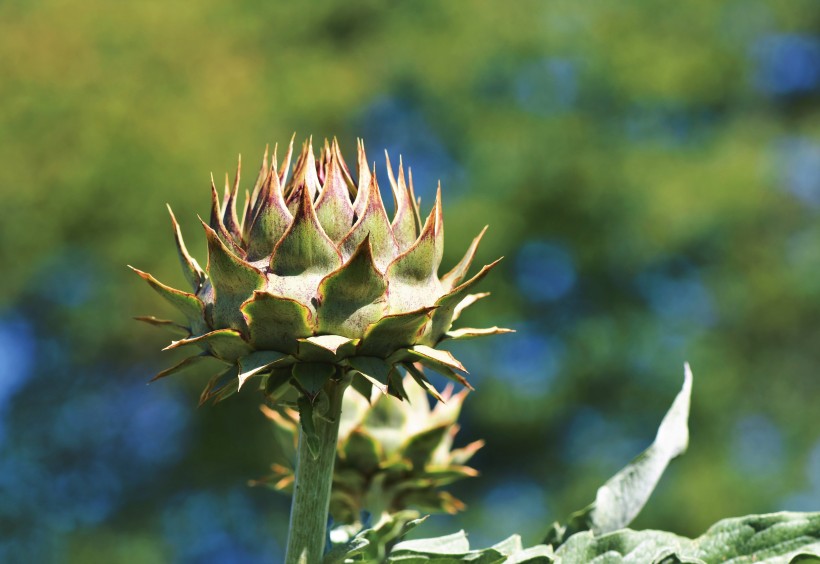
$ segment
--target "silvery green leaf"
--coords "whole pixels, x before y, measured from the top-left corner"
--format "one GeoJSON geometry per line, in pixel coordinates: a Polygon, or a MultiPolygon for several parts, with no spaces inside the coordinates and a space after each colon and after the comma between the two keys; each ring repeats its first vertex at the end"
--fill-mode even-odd
{"type": "Polygon", "coordinates": [[[522,550],[511,555],[505,562],[505,564],[549,564],[554,562],[554,553],[552,547],[547,545],[536,545],[536,546],[522,550]]]}
{"type": "Polygon", "coordinates": [[[587,530],[573,535],[555,552],[556,562],[587,562],[596,561],[629,564],[673,564],[677,563],[696,564],[727,563],[731,564],[813,562],[820,560],[820,513],[800,513],[783,512],[771,514],[747,516],[722,520],[711,527],[698,538],[690,539],[662,531],[636,531],[625,529],[598,536],[587,530]]]}
{"type": "MultiPolygon", "coordinates": [[[[692,549],[692,540],[664,531],[634,531],[626,529],[595,537],[591,531],[584,531],[573,535],[555,551],[556,562],[566,563],[598,561],[615,564],[651,564],[663,562],[674,554],[681,554],[692,549]]],[[[705,564],[698,560],[688,560],[694,564],[705,564]]]]}
{"type": "Polygon", "coordinates": [[[361,563],[372,564],[385,561],[390,547],[427,519],[427,516],[421,517],[414,511],[401,511],[381,519],[374,527],[355,532],[350,532],[349,527],[341,527],[331,530],[330,537],[332,541],[336,533],[340,533],[343,541],[333,547],[325,558],[322,564],[349,563],[361,563]]]}
{"type": "MultiPolygon", "coordinates": [[[[436,538],[407,541],[397,544],[391,552],[387,561],[389,563],[414,564],[418,563],[433,564],[458,564],[462,563],[481,564],[502,564],[523,553],[520,537],[515,535],[492,547],[481,550],[471,550],[465,532],[461,531],[454,534],[436,538]]],[[[550,563],[550,559],[543,556],[544,550],[549,550],[545,548],[533,551],[523,559],[511,560],[520,563],[550,563]]]]}
{"type": "Polygon", "coordinates": [[[691,371],[687,362],[685,366],[685,378],[683,386],[663,420],[652,445],[602,486],[597,492],[595,501],[588,507],[572,515],[566,526],[555,524],[544,542],[557,546],[569,536],[576,532],[590,530],[597,536],[626,527],[635,518],[646,503],[670,461],[684,452],[688,444],[688,418],[692,385],[691,371]]]}
{"type": "Polygon", "coordinates": [[[456,533],[444,536],[427,539],[421,539],[406,541],[398,544],[394,547],[393,554],[398,554],[404,552],[413,552],[426,554],[430,555],[435,554],[445,555],[462,554],[469,552],[470,548],[466,534],[463,530],[456,533]]]}

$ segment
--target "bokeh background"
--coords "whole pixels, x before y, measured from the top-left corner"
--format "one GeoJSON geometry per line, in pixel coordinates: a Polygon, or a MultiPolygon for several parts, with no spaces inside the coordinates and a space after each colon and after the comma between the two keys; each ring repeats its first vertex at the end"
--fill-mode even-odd
{"type": "Polygon", "coordinates": [[[690,451],[672,466],[635,526],[695,535],[720,518],[775,510],[820,510],[820,35],[820,7],[815,0],[438,2],[357,0],[348,2],[3,0],[0,9],[0,562],[237,562],[276,562],[285,536],[289,500],[272,491],[245,487],[246,480],[264,475],[277,447],[252,392],[213,407],[195,407],[205,374],[190,373],[146,387],[147,378],[176,358],[160,351],[166,336],[130,320],[133,315],[170,313],[158,297],[124,266],[131,263],[172,284],[182,285],[164,204],[172,203],[195,256],[206,254],[195,214],[207,215],[209,174],[234,169],[237,152],[254,164],[267,143],[337,135],[351,164],[357,137],[362,137],[384,180],[382,149],[404,156],[428,209],[438,178],[444,186],[448,268],[486,222],[491,226],[477,260],[507,257],[483,287],[494,294],[467,314],[465,324],[504,324],[519,332],[458,347],[478,391],[467,399],[460,441],[487,440],[475,463],[483,475],[454,489],[470,505],[467,514],[430,519],[420,532],[431,536],[467,528],[476,544],[491,544],[516,531],[535,544],[551,523],[592,500],[596,487],[650,443],[660,420],[682,381],[684,359],[691,362],[695,375],[690,451]]]}

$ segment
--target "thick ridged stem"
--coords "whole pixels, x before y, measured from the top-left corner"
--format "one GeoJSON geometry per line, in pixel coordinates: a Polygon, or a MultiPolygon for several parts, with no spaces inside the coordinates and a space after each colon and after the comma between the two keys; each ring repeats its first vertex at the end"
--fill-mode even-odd
{"type": "Polygon", "coordinates": [[[286,558],[286,564],[319,564],[322,560],[325,545],[333,471],[336,453],[343,395],[351,379],[347,377],[339,381],[331,380],[325,387],[330,399],[329,411],[326,417],[314,416],[316,430],[319,440],[318,456],[314,457],[309,448],[304,432],[300,428],[294,491],[292,503],[286,558]]]}

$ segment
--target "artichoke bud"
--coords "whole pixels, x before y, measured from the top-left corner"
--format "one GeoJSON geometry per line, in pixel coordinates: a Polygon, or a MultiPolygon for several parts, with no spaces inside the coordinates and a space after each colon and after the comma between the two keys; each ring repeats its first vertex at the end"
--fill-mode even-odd
{"type": "MultiPolygon", "coordinates": [[[[458,430],[457,421],[467,390],[452,395],[452,386],[447,387],[435,408],[431,409],[424,391],[414,384],[412,376],[407,375],[403,381],[410,401],[402,402],[373,390],[370,403],[357,393],[344,395],[334,473],[330,511],[337,526],[357,523],[363,513],[378,521],[400,514],[414,518],[416,509],[427,513],[454,513],[464,508],[463,503],[441,488],[460,479],[477,476],[477,471],[465,464],[483,445],[483,441],[476,441],[462,448],[453,449],[454,438],[458,430]]],[[[300,413],[287,408],[262,406],[262,410],[271,421],[283,454],[282,459],[272,466],[270,475],[251,484],[268,486],[279,491],[290,492],[294,482],[293,470],[296,454],[300,413]]]]}
{"type": "Polygon", "coordinates": [[[369,399],[372,387],[401,399],[407,397],[403,374],[432,393],[436,393],[415,362],[468,387],[463,365],[448,352],[435,348],[440,342],[506,332],[500,328],[450,330],[453,322],[463,309],[485,295],[471,292],[498,261],[486,266],[470,278],[466,277],[484,230],[475,239],[460,262],[442,277],[437,274],[443,253],[443,221],[440,188],[431,212],[423,222],[410,173],[406,176],[401,160],[396,174],[387,159],[387,175],[395,204],[392,220],[385,209],[375,171],[368,168],[363,142],[358,142],[358,173],[355,181],[335,141],[324,144],[317,161],[310,141],[305,142],[291,170],[292,140],[280,165],[275,148],[272,155],[266,150],[253,186],[245,191],[245,206],[239,207],[241,160],[233,184],[227,181],[221,198],[212,179],[210,221],[202,223],[209,249],[205,269],[188,253],[176,218],[170,213],[178,254],[191,291],[172,289],[145,272],[134,270],[183,315],[183,324],[144,316],[138,319],[185,334],[167,347],[191,349],[195,354],[154,377],[166,377],[213,356],[226,366],[210,380],[202,394],[202,401],[225,399],[253,378],[272,400],[289,405],[319,402],[325,383],[349,377],[355,389],[369,399]]]}

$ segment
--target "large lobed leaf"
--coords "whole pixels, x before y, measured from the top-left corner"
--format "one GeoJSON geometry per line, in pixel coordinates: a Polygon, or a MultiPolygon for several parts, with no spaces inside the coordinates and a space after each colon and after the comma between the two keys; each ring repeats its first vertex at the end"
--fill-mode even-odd
{"type": "MultiPolygon", "coordinates": [[[[573,535],[555,552],[550,545],[538,545],[524,550],[517,534],[487,549],[471,549],[465,532],[435,538],[407,541],[396,544],[382,562],[409,564],[503,563],[508,564],[572,564],[593,562],[603,564],[698,564],[729,563],[734,564],[759,563],[780,564],[820,562],[820,513],[800,513],[783,512],[765,515],[754,515],[720,521],[698,538],[691,539],[668,532],[651,530],[639,531],[624,529],[598,536],[587,530],[573,535]]],[[[333,562],[379,562],[368,558],[356,547],[342,559],[337,552],[333,562]]],[[[362,539],[368,535],[367,530],[357,536],[362,539]]]]}
{"type": "Polygon", "coordinates": [[[820,562],[820,513],[781,513],[748,516],[723,520],[712,526],[706,533],[695,539],[690,539],[662,531],[634,531],[627,529],[596,537],[589,531],[572,535],[555,553],[555,562],[589,562],[598,558],[600,562],[632,564],[671,564],[678,563],[709,564],[723,562],[738,564],[757,562],[777,563],[810,562],[820,562]]]}
{"type": "Polygon", "coordinates": [[[569,536],[577,532],[589,530],[598,535],[621,529],[629,525],[645,505],[670,461],[684,452],[688,445],[688,419],[692,386],[692,375],[688,362],[685,366],[684,384],[662,422],[652,445],[598,489],[595,501],[587,507],[573,514],[566,525],[554,524],[545,541],[556,546],[569,536]]]}
{"type": "MultiPolygon", "coordinates": [[[[550,546],[541,545],[527,549],[523,548],[521,539],[517,534],[489,548],[481,550],[472,550],[465,532],[461,531],[454,534],[434,538],[405,541],[396,544],[386,557],[374,559],[374,550],[364,551],[357,545],[350,543],[352,549],[343,560],[338,555],[332,562],[344,563],[365,562],[371,563],[380,562],[408,564],[456,564],[460,563],[483,564],[499,564],[503,563],[514,564],[548,564],[552,562],[553,552],[550,546]]],[[[355,538],[364,538],[370,535],[370,531],[364,531],[355,538]]],[[[421,519],[412,524],[419,524],[421,519]]]]}

